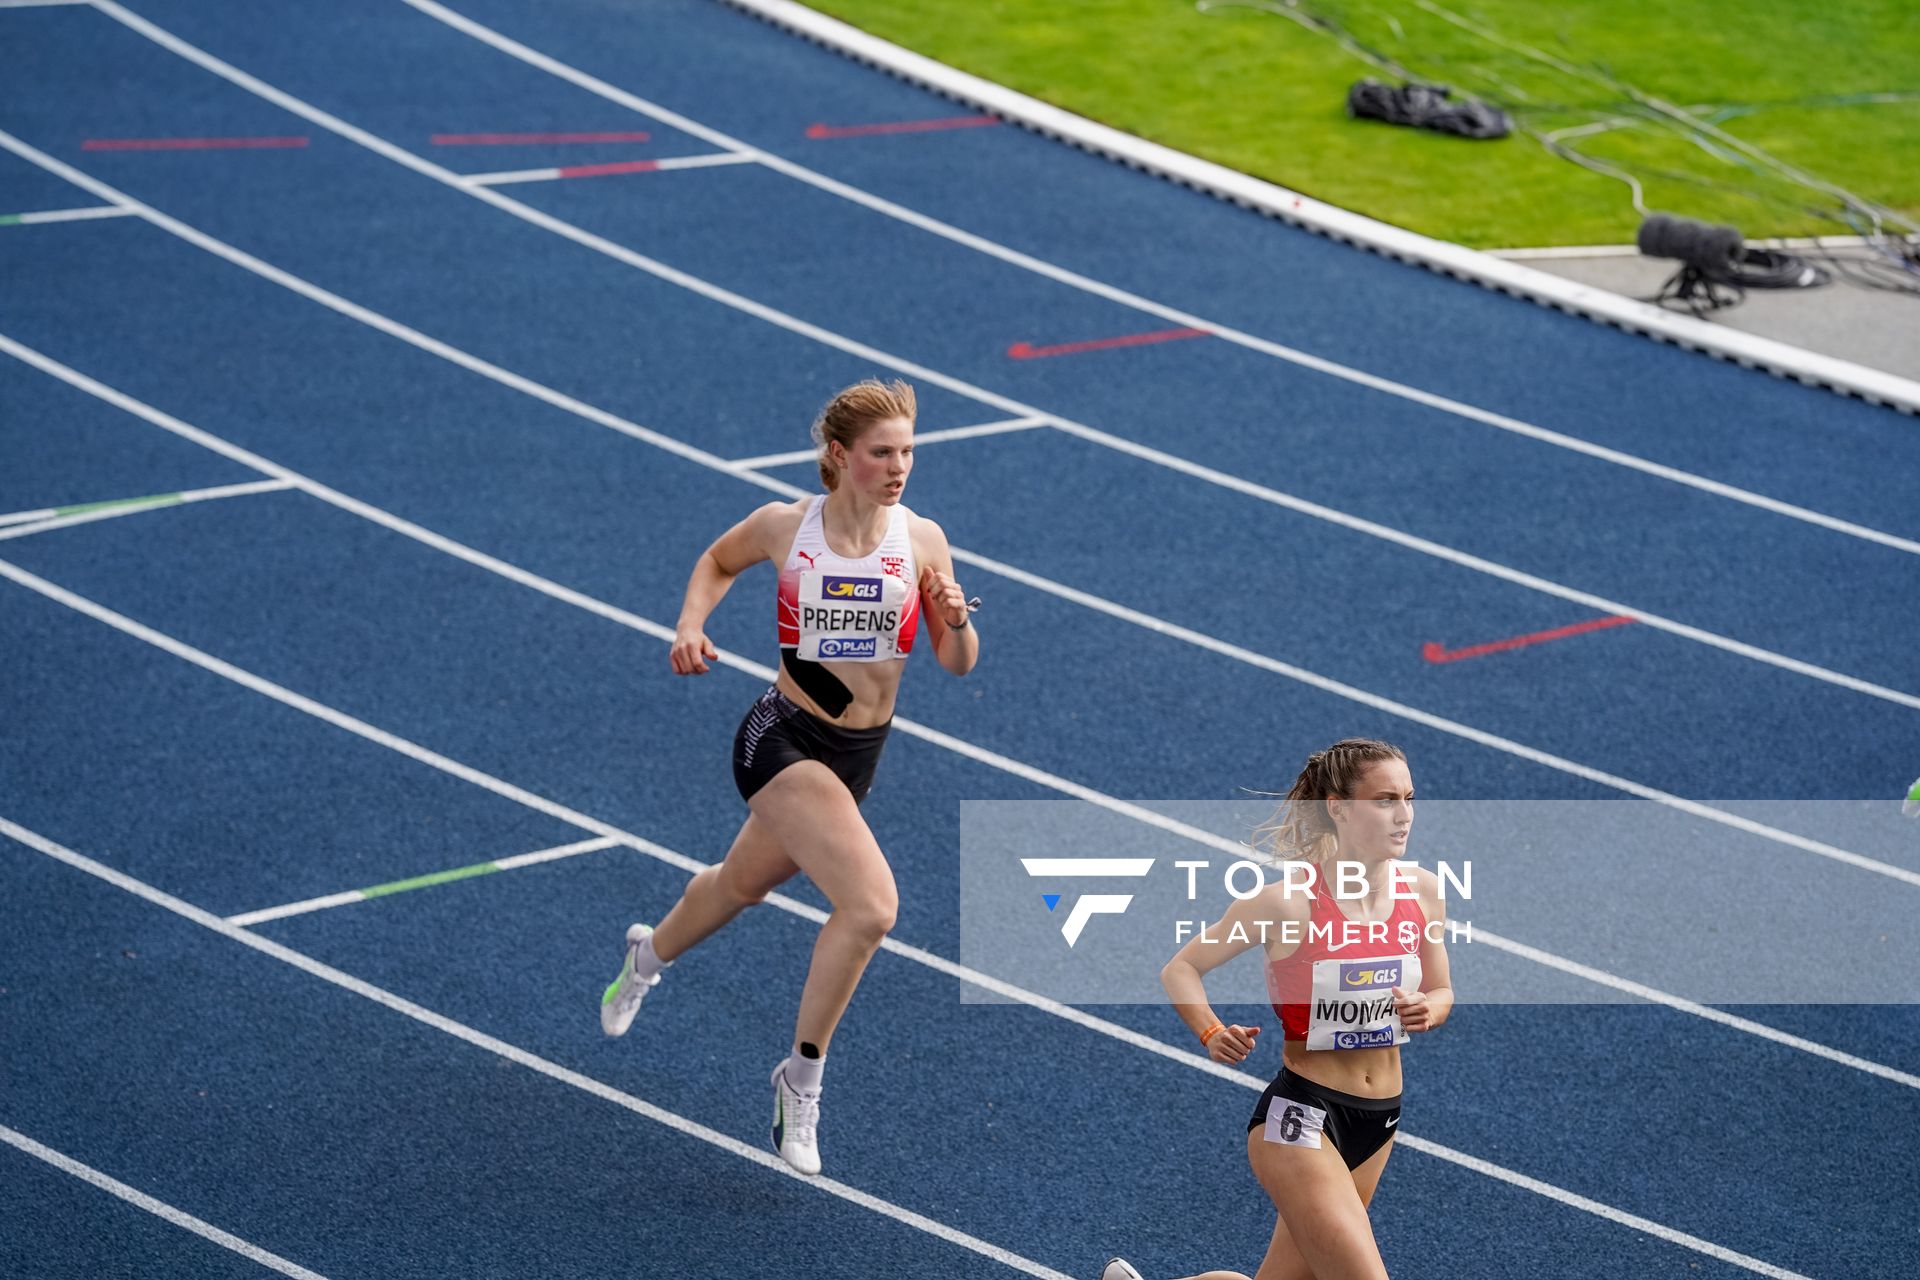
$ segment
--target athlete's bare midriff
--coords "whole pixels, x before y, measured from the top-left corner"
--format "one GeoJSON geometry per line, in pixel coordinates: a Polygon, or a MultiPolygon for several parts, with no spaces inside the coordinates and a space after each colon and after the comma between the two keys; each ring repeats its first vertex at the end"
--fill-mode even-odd
{"type": "Polygon", "coordinates": [[[1285,1041],[1283,1048],[1283,1061],[1288,1068],[1304,1078],[1333,1090],[1363,1097],[1384,1098],[1396,1096],[1402,1091],[1401,1054],[1399,1047],[1338,1050],[1308,1050],[1303,1041],[1285,1041]]]}

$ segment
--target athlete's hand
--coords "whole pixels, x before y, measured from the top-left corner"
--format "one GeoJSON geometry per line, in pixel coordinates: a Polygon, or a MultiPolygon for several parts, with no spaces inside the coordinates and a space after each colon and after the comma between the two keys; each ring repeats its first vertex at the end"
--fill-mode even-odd
{"type": "Polygon", "coordinates": [[[955,579],[927,565],[922,571],[918,587],[928,607],[939,611],[943,620],[950,629],[960,627],[966,623],[968,616],[965,597],[955,579]]]}
{"type": "Polygon", "coordinates": [[[717,651],[707,636],[696,628],[685,628],[676,632],[670,655],[672,670],[677,675],[705,674],[709,671],[708,660],[717,660],[717,651]]]}
{"type": "Polygon", "coordinates": [[[1420,991],[1408,992],[1397,986],[1392,989],[1396,1011],[1408,1033],[1430,1031],[1432,1024],[1432,1010],[1426,994],[1420,991]]]}
{"type": "Polygon", "coordinates": [[[1253,1050],[1260,1031],[1258,1026],[1249,1027],[1230,1025],[1214,1035],[1207,1044],[1208,1056],[1215,1062],[1232,1065],[1244,1061],[1253,1050]]]}

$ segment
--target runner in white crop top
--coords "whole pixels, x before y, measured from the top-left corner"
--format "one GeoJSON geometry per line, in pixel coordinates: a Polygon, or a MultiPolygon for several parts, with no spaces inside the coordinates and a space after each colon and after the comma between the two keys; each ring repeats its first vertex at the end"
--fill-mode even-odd
{"type": "Polygon", "coordinates": [[[824,518],[828,497],[801,499],[803,514],[778,578],[776,610],[778,642],[785,662],[889,662],[903,659],[910,653],[920,624],[920,596],[916,590],[918,561],[913,550],[911,531],[914,515],[898,503],[886,509],[887,521],[877,546],[867,555],[840,554],[826,536],[824,518]]]}
{"type": "Polygon", "coordinates": [[[826,495],[764,505],[725,533],[700,556],[689,582],[670,657],[676,675],[703,675],[718,654],[702,628],[739,573],[764,560],[779,566],[777,616],[781,663],[776,681],[750,709],[734,738],[734,776],[751,812],[723,861],[696,874],[656,930],[634,924],[620,974],[602,997],[602,1024],[608,1035],[623,1035],[661,969],[802,870],[828,898],[834,910],[820,932],[801,997],[790,1055],[775,1068],[772,1146],[801,1173],[819,1172],[816,1132],[824,1054],[865,967],[893,923],[898,900],[893,874],[860,809],[886,737],[907,655],[919,641],[950,674],[966,675],[977,661],[978,641],[942,529],[900,504],[913,461],[914,392],[905,384],[867,381],[841,391],[825,408],[813,431],[826,495]]]}

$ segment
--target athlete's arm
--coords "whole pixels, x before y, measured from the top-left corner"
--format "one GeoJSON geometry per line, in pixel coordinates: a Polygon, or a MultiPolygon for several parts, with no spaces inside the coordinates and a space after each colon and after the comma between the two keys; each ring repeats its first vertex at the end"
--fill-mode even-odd
{"type": "Polygon", "coordinates": [[[685,591],[670,657],[673,672],[680,675],[705,674],[709,669],[707,661],[717,658],[717,651],[703,630],[705,621],[744,569],[772,557],[775,534],[792,504],[773,502],[758,508],[719,537],[697,560],[685,591]]]}
{"type": "Polygon", "coordinates": [[[1396,1009],[1408,1033],[1432,1031],[1446,1021],[1453,1007],[1454,995],[1450,982],[1450,965],[1444,942],[1445,901],[1440,892],[1438,876],[1424,868],[1410,867],[1411,878],[1427,923],[1420,951],[1423,989],[1413,992],[1394,987],[1396,1009]]]}
{"type": "MultiPolygon", "coordinates": [[[[1205,993],[1204,975],[1231,958],[1262,943],[1279,920],[1287,916],[1285,899],[1272,887],[1248,899],[1236,900],[1223,917],[1186,943],[1161,970],[1161,980],[1178,1014],[1198,1038],[1220,1023],[1205,993]]],[[[1232,1064],[1241,1061],[1252,1051],[1260,1028],[1235,1024],[1207,1037],[1205,1044],[1211,1060],[1232,1064]]]]}
{"type": "Polygon", "coordinates": [[[936,658],[947,671],[959,677],[968,674],[977,662],[979,641],[966,606],[966,598],[954,578],[950,546],[942,528],[932,521],[915,515],[912,527],[916,563],[921,566],[918,588],[922,597],[922,611],[936,658]]]}

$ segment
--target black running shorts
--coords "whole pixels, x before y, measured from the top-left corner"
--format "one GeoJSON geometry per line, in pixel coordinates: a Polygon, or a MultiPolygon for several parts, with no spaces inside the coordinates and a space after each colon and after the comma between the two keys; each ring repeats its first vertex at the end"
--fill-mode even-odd
{"type": "Polygon", "coordinates": [[[857,803],[863,801],[869,791],[891,723],[865,728],[842,728],[821,720],[786,698],[776,687],[770,687],[748,711],[734,738],[732,762],[735,783],[743,799],[749,799],[778,773],[801,760],[814,760],[826,765],[845,784],[857,803]]]}
{"type": "Polygon", "coordinates": [[[1353,1170],[1377,1152],[1396,1133],[1401,1107],[1400,1095],[1389,1098],[1368,1098],[1336,1091],[1302,1078],[1284,1067],[1257,1102],[1247,1130],[1264,1130],[1265,1140],[1283,1145],[1319,1147],[1324,1137],[1344,1159],[1348,1168],[1353,1170]]]}

